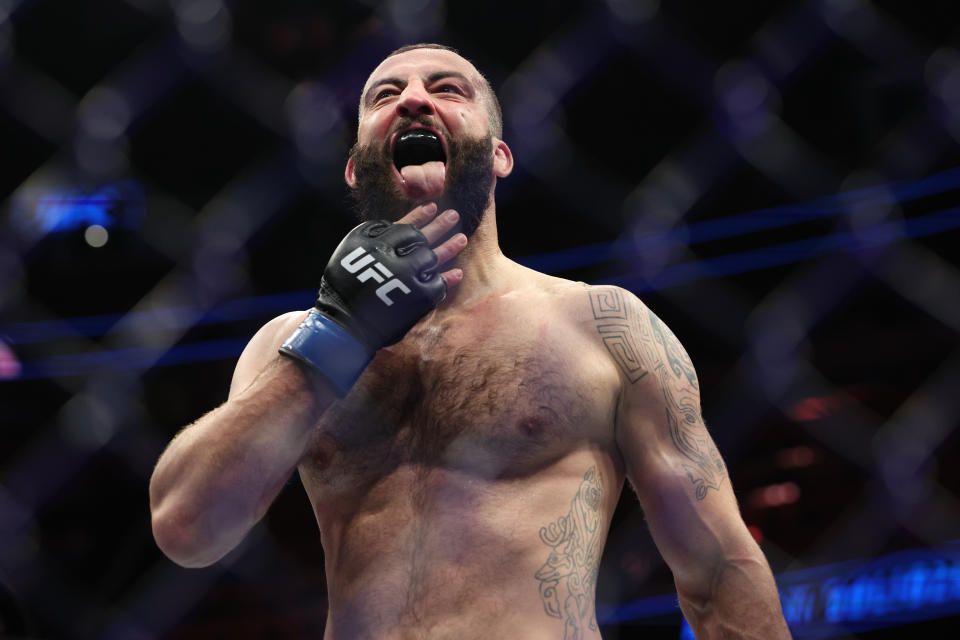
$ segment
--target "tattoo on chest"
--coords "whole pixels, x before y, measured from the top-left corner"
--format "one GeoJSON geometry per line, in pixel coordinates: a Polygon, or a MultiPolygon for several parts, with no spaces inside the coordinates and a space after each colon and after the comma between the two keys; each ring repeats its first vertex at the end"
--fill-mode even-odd
{"type": "Polygon", "coordinates": [[[694,487],[697,500],[703,500],[710,489],[719,490],[726,472],[722,459],[702,420],[699,399],[699,388],[695,371],[690,358],[675,336],[652,311],[642,312],[637,305],[628,305],[620,291],[615,288],[588,288],[591,306],[598,331],[609,353],[631,384],[636,383],[651,372],[664,398],[666,419],[673,445],[685,459],[683,466],[694,487]]]}
{"type": "Polygon", "coordinates": [[[580,640],[588,631],[597,631],[594,602],[596,582],[602,545],[601,530],[601,508],[603,496],[602,478],[594,466],[585,473],[568,513],[538,531],[540,540],[553,549],[535,575],[545,611],[550,617],[562,619],[564,623],[564,640],[580,640]]]}

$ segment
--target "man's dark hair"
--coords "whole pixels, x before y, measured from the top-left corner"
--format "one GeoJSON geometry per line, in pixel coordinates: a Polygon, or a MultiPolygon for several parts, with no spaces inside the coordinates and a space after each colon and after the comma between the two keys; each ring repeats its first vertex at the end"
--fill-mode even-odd
{"type": "MultiPolygon", "coordinates": [[[[486,77],[477,70],[481,80],[481,90],[485,96],[490,124],[490,132],[492,136],[503,139],[503,121],[502,110],[499,100],[486,77]]],[[[445,45],[434,43],[418,43],[403,46],[393,51],[385,57],[387,58],[413,50],[420,49],[437,49],[451,52],[461,57],[476,68],[473,62],[463,56],[458,50],[445,45]]]]}

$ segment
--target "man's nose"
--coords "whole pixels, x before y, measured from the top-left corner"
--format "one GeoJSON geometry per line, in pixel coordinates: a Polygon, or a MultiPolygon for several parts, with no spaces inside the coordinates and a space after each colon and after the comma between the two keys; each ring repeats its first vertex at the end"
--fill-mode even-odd
{"type": "Polygon", "coordinates": [[[397,113],[402,116],[431,115],[434,113],[434,107],[430,95],[422,84],[415,82],[411,82],[404,89],[396,105],[397,113]]]}

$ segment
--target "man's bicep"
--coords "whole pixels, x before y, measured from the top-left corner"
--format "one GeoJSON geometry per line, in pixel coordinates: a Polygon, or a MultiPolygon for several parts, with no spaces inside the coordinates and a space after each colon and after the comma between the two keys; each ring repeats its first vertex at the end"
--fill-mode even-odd
{"type": "Polygon", "coordinates": [[[616,428],[618,443],[630,471],[631,459],[652,451],[669,456],[686,475],[698,501],[706,499],[711,491],[717,492],[726,480],[726,468],[702,420],[699,383],[694,367],[686,351],[668,327],[633,294],[615,287],[592,287],[590,291],[591,306],[598,334],[621,373],[622,388],[616,428]]]}
{"type": "Polygon", "coordinates": [[[746,544],[752,544],[744,525],[725,469],[705,428],[698,436],[698,446],[715,451],[706,460],[688,455],[687,445],[679,445],[675,439],[687,437],[696,427],[671,425],[664,408],[664,419],[636,417],[632,420],[628,418],[618,427],[618,443],[627,466],[628,477],[636,492],[655,543],[675,575],[678,587],[689,593],[708,595],[716,567],[732,556],[740,554],[746,544]]]}
{"type": "Polygon", "coordinates": [[[278,356],[278,349],[289,334],[293,332],[306,315],[306,311],[296,311],[284,314],[273,319],[264,325],[250,340],[239,358],[235,368],[230,387],[229,398],[233,398],[249,386],[266,366],[278,356]]]}
{"type": "MultiPolygon", "coordinates": [[[[749,538],[739,513],[724,463],[702,419],[699,384],[692,362],[677,338],[647,307],[627,291],[609,289],[604,293],[611,299],[619,297],[623,328],[614,344],[606,339],[608,350],[615,345],[621,360],[636,363],[628,370],[622,365],[622,389],[616,427],[617,444],[625,463],[628,477],[640,500],[656,543],[677,577],[678,583],[697,591],[709,588],[712,566],[739,549],[749,538]]],[[[608,333],[610,322],[605,320],[608,333]]]]}

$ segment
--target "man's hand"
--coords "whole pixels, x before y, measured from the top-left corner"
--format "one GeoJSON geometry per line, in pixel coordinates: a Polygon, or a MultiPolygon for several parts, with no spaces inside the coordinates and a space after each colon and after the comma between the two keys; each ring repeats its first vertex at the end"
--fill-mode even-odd
{"type": "MultiPolygon", "coordinates": [[[[467,237],[461,233],[456,234],[438,246],[439,241],[453,229],[459,220],[459,214],[453,210],[448,210],[438,216],[436,203],[427,203],[417,207],[397,222],[397,224],[409,224],[419,229],[426,239],[430,247],[436,247],[432,250],[437,257],[437,266],[441,267],[447,263],[459,253],[467,244],[467,237]]],[[[462,280],[463,274],[461,269],[452,269],[440,273],[448,289],[456,285],[462,280]]]]}
{"type": "Polygon", "coordinates": [[[458,214],[453,210],[436,217],[437,205],[430,203],[416,208],[395,224],[384,221],[368,221],[354,228],[337,247],[325,269],[315,307],[281,347],[280,352],[310,365],[327,378],[341,395],[346,395],[378,349],[399,341],[419,319],[445,298],[447,287],[456,285],[462,278],[462,271],[454,269],[438,275],[436,271],[466,246],[466,236],[458,234],[436,246],[457,222],[458,214]]]}
{"type": "MultiPolygon", "coordinates": [[[[280,342],[303,316],[300,312],[281,316],[266,324],[249,343],[238,363],[229,400],[179,433],[159,460],[150,480],[151,522],[158,545],[172,559],[184,566],[196,567],[210,565],[236,546],[266,511],[306,452],[319,417],[335,399],[329,385],[317,384],[292,360],[275,355],[280,342]]],[[[456,226],[457,214],[437,216],[436,205],[419,206],[398,222],[411,228],[394,225],[373,239],[387,235],[386,231],[403,233],[403,239],[421,234],[423,244],[414,246],[412,262],[406,263],[400,255],[401,269],[380,253],[356,275],[378,262],[406,278],[417,277],[426,270],[429,287],[453,287],[463,279],[460,269],[451,269],[438,275],[437,271],[467,245],[462,233],[440,242],[456,226]]],[[[351,328],[334,325],[366,355],[368,347],[360,344],[361,335],[380,335],[381,342],[407,331],[399,321],[391,325],[376,324],[377,318],[345,302],[351,328]]],[[[383,274],[383,283],[371,278],[354,286],[368,285],[364,300],[382,304],[374,291],[389,279],[383,274]]],[[[321,365],[336,364],[336,351],[322,350],[321,365]]],[[[395,305],[383,305],[385,316],[400,303],[396,290],[386,293],[395,305]]],[[[416,322],[412,315],[403,322],[416,322]]],[[[407,245],[390,241],[391,246],[407,245]]],[[[305,320],[293,335],[302,330],[305,320]]]]}

